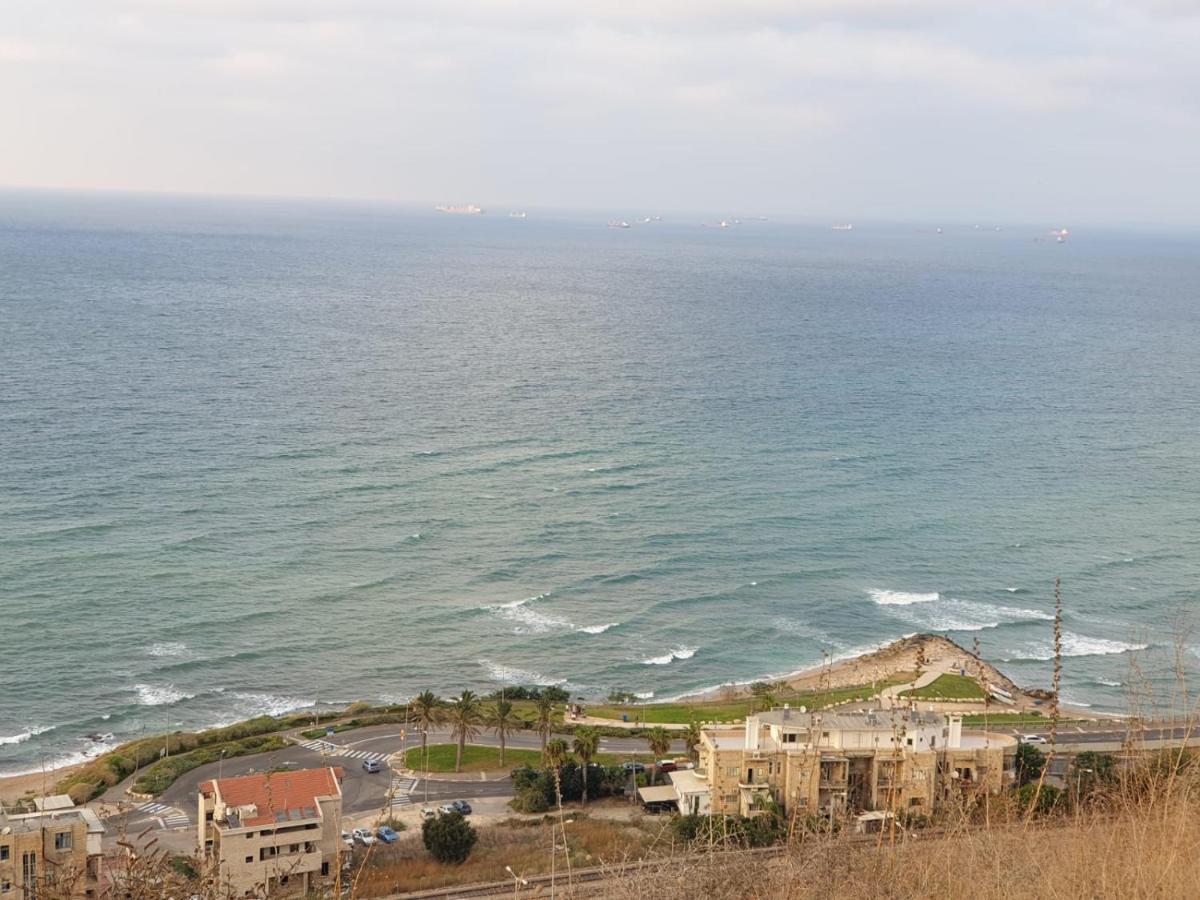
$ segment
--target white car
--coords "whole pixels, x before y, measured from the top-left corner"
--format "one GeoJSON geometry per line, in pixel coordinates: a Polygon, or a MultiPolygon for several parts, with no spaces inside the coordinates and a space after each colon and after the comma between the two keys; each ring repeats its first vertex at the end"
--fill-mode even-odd
{"type": "Polygon", "coordinates": [[[340,837],[341,835],[341,841],[347,846],[352,848],[355,842],[354,839],[348,831],[342,831],[340,837]]]}
{"type": "Polygon", "coordinates": [[[1019,742],[1031,744],[1046,744],[1047,742],[1045,738],[1039,735],[1033,734],[1028,734],[1019,736],[1019,742]]]}
{"type": "Polygon", "coordinates": [[[367,846],[373,845],[376,841],[376,837],[369,829],[361,828],[356,828],[353,832],[353,840],[357,843],[367,846]]]}
{"type": "Polygon", "coordinates": [[[422,819],[433,819],[436,815],[435,811],[432,808],[427,807],[420,809],[420,815],[422,819]]]}

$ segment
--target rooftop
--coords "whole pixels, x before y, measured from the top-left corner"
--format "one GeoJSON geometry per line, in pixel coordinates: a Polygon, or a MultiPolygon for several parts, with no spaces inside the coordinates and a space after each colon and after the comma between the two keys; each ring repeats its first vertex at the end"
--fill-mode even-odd
{"type": "Polygon", "coordinates": [[[254,827],[318,817],[319,799],[341,796],[340,780],[344,773],[340,767],[328,767],[319,769],[284,771],[203,782],[198,788],[205,797],[213,797],[226,806],[226,822],[231,827],[254,827]]]}
{"type": "Polygon", "coordinates": [[[697,774],[695,770],[688,769],[686,770],[677,770],[667,774],[677,792],[681,794],[709,791],[708,781],[697,774]]]}
{"type": "Polygon", "coordinates": [[[823,730],[859,731],[866,730],[871,731],[896,727],[941,726],[946,725],[946,717],[939,713],[901,709],[886,710],[828,712],[801,712],[795,709],[777,708],[757,715],[759,722],[766,725],[796,728],[819,728],[823,730]]]}

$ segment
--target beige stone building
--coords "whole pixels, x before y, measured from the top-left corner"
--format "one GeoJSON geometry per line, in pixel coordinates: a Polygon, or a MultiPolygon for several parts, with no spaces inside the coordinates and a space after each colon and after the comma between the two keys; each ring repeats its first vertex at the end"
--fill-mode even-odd
{"type": "Polygon", "coordinates": [[[200,851],[222,883],[236,895],[255,897],[275,896],[309,891],[336,874],[342,817],[341,768],[328,767],[317,769],[278,772],[203,782],[199,787],[198,843],[200,851]]]}
{"type": "Polygon", "coordinates": [[[901,709],[881,711],[807,712],[783,708],[748,717],[743,727],[707,727],[702,730],[697,768],[679,805],[682,812],[707,809],[716,814],[755,815],[768,799],[789,813],[823,815],[874,810],[928,812],[945,801],[983,791],[998,792],[1005,782],[1004,751],[1016,742],[1002,735],[963,732],[961,716],[901,709]]]}
{"type": "Polygon", "coordinates": [[[0,810],[0,900],[29,900],[51,892],[81,897],[98,897],[104,828],[92,809],[75,806],[68,796],[37,798],[34,812],[6,813],[0,810]]]}

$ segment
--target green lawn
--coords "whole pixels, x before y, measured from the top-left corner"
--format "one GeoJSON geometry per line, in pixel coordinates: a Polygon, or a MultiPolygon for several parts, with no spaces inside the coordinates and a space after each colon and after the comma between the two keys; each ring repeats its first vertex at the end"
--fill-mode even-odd
{"type": "Polygon", "coordinates": [[[975,679],[968,676],[947,673],[941,675],[931,683],[921,688],[902,692],[900,696],[926,700],[984,700],[986,695],[982,687],[975,679]]]}
{"type": "MultiPolygon", "coordinates": [[[[626,714],[631,722],[643,722],[653,724],[686,724],[692,721],[739,721],[755,710],[752,697],[733,701],[706,701],[687,704],[679,703],[587,706],[587,713],[591,716],[620,720],[626,714]]],[[[777,704],[788,703],[794,708],[801,706],[815,709],[861,698],[865,701],[876,695],[881,688],[911,681],[914,673],[899,673],[875,684],[866,684],[833,689],[823,692],[780,692],[774,695],[777,704]]]]}
{"type": "MultiPolygon", "coordinates": [[[[979,727],[986,725],[990,727],[1017,726],[1048,726],[1050,721],[1049,717],[1028,713],[1007,713],[997,712],[985,716],[981,714],[971,714],[962,716],[964,726],[979,727]]],[[[1060,723],[1070,720],[1060,719],[1060,723]]]]}
{"type": "MultiPolygon", "coordinates": [[[[464,748],[462,772],[490,771],[513,768],[519,766],[538,766],[541,762],[541,751],[510,748],[506,750],[504,766],[500,765],[498,747],[469,745],[464,748]]],[[[456,749],[455,744],[431,744],[428,749],[428,771],[434,773],[454,772],[456,749]]],[[[634,754],[622,754],[600,753],[592,761],[606,766],[618,765],[635,757],[647,761],[651,756],[648,751],[634,754]]],[[[420,748],[409,749],[405,755],[405,767],[418,772],[425,771],[425,760],[420,748]]]]}

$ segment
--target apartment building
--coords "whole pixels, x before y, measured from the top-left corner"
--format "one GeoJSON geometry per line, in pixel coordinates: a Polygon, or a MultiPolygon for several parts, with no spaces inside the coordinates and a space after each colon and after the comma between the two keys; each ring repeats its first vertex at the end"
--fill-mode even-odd
{"type": "Polygon", "coordinates": [[[340,766],[315,769],[277,772],[202,782],[199,788],[198,845],[202,855],[218,876],[220,883],[237,896],[274,896],[311,891],[335,874],[340,844],[342,808],[341,780],[344,774],[340,766]]]}
{"type": "Polygon", "coordinates": [[[56,796],[35,799],[35,811],[9,814],[0,809],[0,900],[29,900],[52,893],[56,896],[98,897],[104,827],[92,809],[75,807],[68,796],[56,796]]]}
{"type": "Polygon", "coordinates": [[[961,716],[905,709],[880,711],[812,712],[782,708],[748,717],[743,727],[704,727],[699,746],[699,765],[679,804],[682,812],[707,808],[716,814],[755,816],[768,800],[788,812],[826,815],[874,810],[928,812],[941,803],[981,791],[998,792],[1004,783],[1004,750],[1015,745],[1014,739],[1001,735],[963,732],[961,716]]]}

